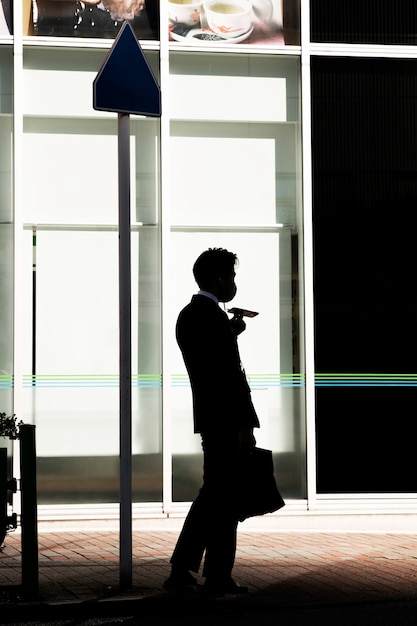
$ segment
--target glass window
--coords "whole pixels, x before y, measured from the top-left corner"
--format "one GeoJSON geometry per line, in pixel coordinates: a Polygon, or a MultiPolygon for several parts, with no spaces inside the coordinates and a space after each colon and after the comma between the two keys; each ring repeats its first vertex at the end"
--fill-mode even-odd
{"type": "Polygon", "coordinates": [[[232,224],[249,225],[274,225],[279,224],[294,225],[296,221],[297,181],[297,162],[299,155],[297,141],[299,130],[296,122],[270,124],[254,123],[231,123],[227,124],[174,122],[171,126],[171,160],[172,218],[175,224],[228,225],[232,224]]]}
{"type": "Polygon", "coordinates": [[[0,259],[0,411],[10,412],[12,408],[13,334],[13,280],[14,272],[13,265],[14,249],[13,244],[14,234],[12,222],[13,216],[12,194],[13,184],[13,170],[12,157],[13,153],[12,82],[12,58],[11,47],[0,47],[0,248],[1,252],[0,259]]]}
{"type": "MultiPolygon", "coordinates": [[[[301,204],[300,177],[300,135],[298,105],[298,62],[294,59],[276,59],[230,56],[220,58],[215,55],[188,56],[174,55],[171,65],[172,110],[175,117],[171,123],[171,186],[172,252],[173,314],[171,336],[175,337],[175,318],[197,290],[192,274],[192,265],[199,254],[209,247],[224,247],[236,253],[239,259],[237,274],[238,294],[234,302],[238,306],[259,311],[259,316],[247,321],[247,330],[239,339],[241,355],[252,390],[252,395],[261,423],[257,438],[259,445],[273,449],[280,482],[287,497],[304,497],[305,479],[304,409],[302,380],[303,360],[300,350],[298,280],[298,241],[302,228],[299,216],[301,204]]],[[[200,437],[193,434],[191,395],[188,379],[179,349],[173,346],[173,472],[174,500],[192,500],[201,481],[201,460],[200,437]]]]}
{"type": "Polygon", "coordinates": [[[417,63],[415,59],[314,58],[312,64],[312,93],[314,252],[317,468],[319,493],[417,492],[414,443],[415,405],[417,400],[416,365],[417,338],[415,280],[415,235],[417,227],[416,143],[417,63]],[[387,456],[398,451],[397,463],[387,463],[387,456]]]}
{"type": "Polygon", "coordinates": [[[221,57],[213,55],[194,57],[175,55],[171,63],[172,114],[171,139],[172,223],[177,224],[228,224],[265,225],[284,224],[295,225],[297,221],[297,203],[300,199],[297,183],[300,156],[299,133],[298,71],[296,59],[274,59],[233,56],[221,57]]]}
{"type": "Polygon", "coordinates": [[[414,0],[345,0],[339,3],[332,0],[310,0],[311,30],[311,41],[318,42],[349,43],[356,44],[406,44],[415,45],[417,40],[416,22],[417,18],[417,7],[414,0]]]}
{"type": "MultiPolygon", "coordinates": [[[[37,451],[39,458],[39,493],[41,502],[61,501],[118,501],[118,433],[119,399],[118,376],[118,235],[116,231],[69,230],[37,230],[35,241],[32,232],[26,230],[26,284],[32,295],[33,315],[28,315],[25,340],[26,356],[24,385],[25,391],[25,421],[37,424],[37,451]],[[32,257],[36,259],[36,277],[31,281],[30,270],[32,257]]],[[[134,475],[135,497],[142,501],[160,501],[161,423],[160,395],[161,391],[160,363],[159,292],[158,244],[154,230],[132,233],[132,286],[133,444],[134,466],[142,472],[140,487],[137,471],[134,475]],[[143,478],[142,466],[146,467],[146,472],[156,473],[148,484],[143,478]]]]}
{"type": "MultiPolygon", "coordinates": [[[[119,396],[118,219],[117,116],[92,110],[92,83],[104,58],[95,51],[53,51],[27,50],[25,69],[24,166],[25,292],[26,304],[25,333],[24,420],[37,424],[38,481],[40,502],[118,502],[119,448],[119,396]]],[[[159,177],[159,122],[136,117],[131,123],[132,255],[133,496],[136,501],[162,501],[161,380],[159,177]]]]}
{"type": "Polygon", "coordinates": [[[10,412],[12,408],[13,364],[13,250],[13,226],[9,224],[0,223],[0,247],[1,251],[0,260],[0,412],[10,412]]]}
{"type": "MultiPolygon", "coordinates": [[[[27,117],[24,123],[24,157],[25,163],[24,218],[26,222],[47,223],[98,224],[118,224],[117,124],[115,120],[27,117]]],[[[132,120],[130,145],[131,177],[131,197],[137,201],[132,203],[131,223],[156,224],[158,220],[159,204],[158,164],[159,158],[158,123],[154,120],[132,120]]]]}
{"type": "MultiPolygon", "coordinates": [[[[108,118],[115,119],[115,114],[98,112],[93,109],[93,82],[110,51],[101,49],[74,49],[66,50],[62,48],[42,47],[24,47],[24,97],[23,102],[24,114],[28,116],[80,117],[89,118],[94,117],[102,120],[108,118]]],[[[154,51],[143,51],[146,58],[157,80],[159,75],[159,53],[154,51]]],[[[55,3],[60,4],[62,0],[50,0],[55,3]]]]}

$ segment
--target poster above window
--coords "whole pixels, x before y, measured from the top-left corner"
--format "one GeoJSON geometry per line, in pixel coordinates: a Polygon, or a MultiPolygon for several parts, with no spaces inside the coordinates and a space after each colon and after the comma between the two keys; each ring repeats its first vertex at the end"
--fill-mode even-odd
{"type": "MultiPolygon", "coordinates": [[[[168,29],[170,42],[186,45],[204,45],[214,48],[220,44],[243,44],[277,47],[300,44],[300,0],[166,0],[169,19],[168,29]]],[[[160,41],[159,0],[23,0],[23,36],[115,39],[125,19],[129,21],[138,39],[160,41]]],[[[7,20],[6,9],[12,0],[0,0],[5,16],[0,22],[1,34],[10,34],[11,20],[7,20]]]]}
{"type": "Polygon", "coordinates": [[[86,2],[71,0],[23,0],[31,3],[30,12],[30,18],[27,23],[25,35],[61,37],[100,38],[115,39],[124,21],[129,20],[138,39],[144,39],[159,40],[159,0],[92,0],[86,2]]]}
{"type": "Polygon", "coordinates": [[[300,45],[299,13],[300,15],[299,0],[168,0],[169,30],[170,41],[177,42],[187,45],[207,45],[211,46],[242,43],[254,45],[264,45],[278,47],[289,45],[300,45]]]}

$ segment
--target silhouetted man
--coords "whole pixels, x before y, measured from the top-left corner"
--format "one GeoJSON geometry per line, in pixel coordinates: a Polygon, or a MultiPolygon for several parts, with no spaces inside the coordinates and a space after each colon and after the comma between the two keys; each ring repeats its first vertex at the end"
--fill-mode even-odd
{"type": "Polygon", "coordinates": [[[209,249],[201,254],[194,264],[193,273],[200,290],[180,313],[177,323],[176,335],[190,379],[193,399],[194,431],[201,434],[204,457],[204,470],[203,485],[188,514],[171,560],[172,572],[164,585],[166,589],[176,591],[197,585],[197,580],[189,571],[198,572],[205,551],[203,574],[206,578],[203,591],[218,598],[229,593],[245,593],[248,588],[239,586],[232,578],[236,547],[237,516],[236,487],[238,483],[238,456],[241,450],[255,447],[254,429],[259,423],[251,398],[249,385],[241,365],[236,338],[246,327],[241,317],[236,316],[230,320],[218,303],[233,300],[236,293],[235,277],[236,255],[224,249],[209,249]]]}

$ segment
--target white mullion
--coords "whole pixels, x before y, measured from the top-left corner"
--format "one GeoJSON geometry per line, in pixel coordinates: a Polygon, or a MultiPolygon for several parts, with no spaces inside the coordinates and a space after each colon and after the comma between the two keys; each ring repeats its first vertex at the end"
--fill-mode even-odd
{"type": "MultiPolygon", "coordinates": [[[[25,308],[25,300],[23,274],[23,255],[24,235],[22,226],[23,220],[23,192],[24,184],[23,161],[23,50],[22,35],[23,15],[21,2],[15,2],[13,13],[13,157],[13,221],[14,225],[13,278],[13,315],[14,319],[13,328],[13,411],[19,420],[23,418],[23,391],[24,335],[23,331],[25,310],[31,310],[31,306],[25,308]]],[[[13,462],[13,476],[20,477],[20,452],[18,447],[14,445],[13,462]]],[[[20,515],[20,498],[14,496],[13,501],[13,509],[16,514],[20,515]]]]}
{"type": "Polygon", "coordinates": [[[304,295],[305,347],[306,391],[306,436],[307,458],[307,500],[309,509],[314,511],[316,504],[316,453],[315,420],[315,396],[314,375],[315,371],[314,354],[314,301],[313,278],[313,241],[312,218],[312,195],[311,126],[310,47],[310,31],[309,0],[302,0],[301,13],[301,41],[302,45],[301,70],[303,161],[302,171],[303,181],[303,212],[304,268],[304,295]]]}
{"type": "Polygon", "coordinates": [[[170,118],[169,95],[169,44],[166,29],[168,22],[168,4],[160,1],[160,77],[162,108],[162,112],[160,124],[161,142],[161,210],[160,214],[161,224],[161,266],[162,328],[162,423],[163,477],[163,512],[168,515],[172,512],[172,398],[171,390],[172,364],[170,345],[172,345],[171,328],[171,299],[170,295],[171,283],[169,275],[171,254],[170,213],[170,169],[169,165],[170,157],[170,118]]]}
{"type": "Polygon", "coordinates": [[[354,57],[367,58],[381,58],[404,59],[415,59],[417,56],[417,47],[413,45],[407,45],[383,44],[379,45],[369,44],[354,44],[312,43],[310,46],[310,54],[317,56],[346,57],[350,58],[354,57]]]}
{"type": "Polygon", "coordinates": [[[14,6],[13,29],[14,33],[13,56],[13,194],[14,216],[14,329],[13,333],[14,349],[14,368],[13,409],[19,420],[23,414],[22,382],[23,378],[23,321],[25,312],[31,307],[25,307],[24,299],[23,278],[23,224],[23,127],[23,57],[22,26],[23,22],[22,3],[15,1],[14,6]]]}

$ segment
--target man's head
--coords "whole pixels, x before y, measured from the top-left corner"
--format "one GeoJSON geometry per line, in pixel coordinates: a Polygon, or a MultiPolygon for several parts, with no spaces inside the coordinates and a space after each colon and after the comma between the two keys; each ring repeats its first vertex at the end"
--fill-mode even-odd
{"type": "Polygon", "coordinates": [[[200,289],[213,293],[220,301],[225,302],[232,300],[236,293],[236,286],[234,281],[235,275],[235,268],[238,262],[236,254],[221,248],[210,248],[201,254],[197,259],[193,267],[193,273],[196,281],[200,289]]]}

